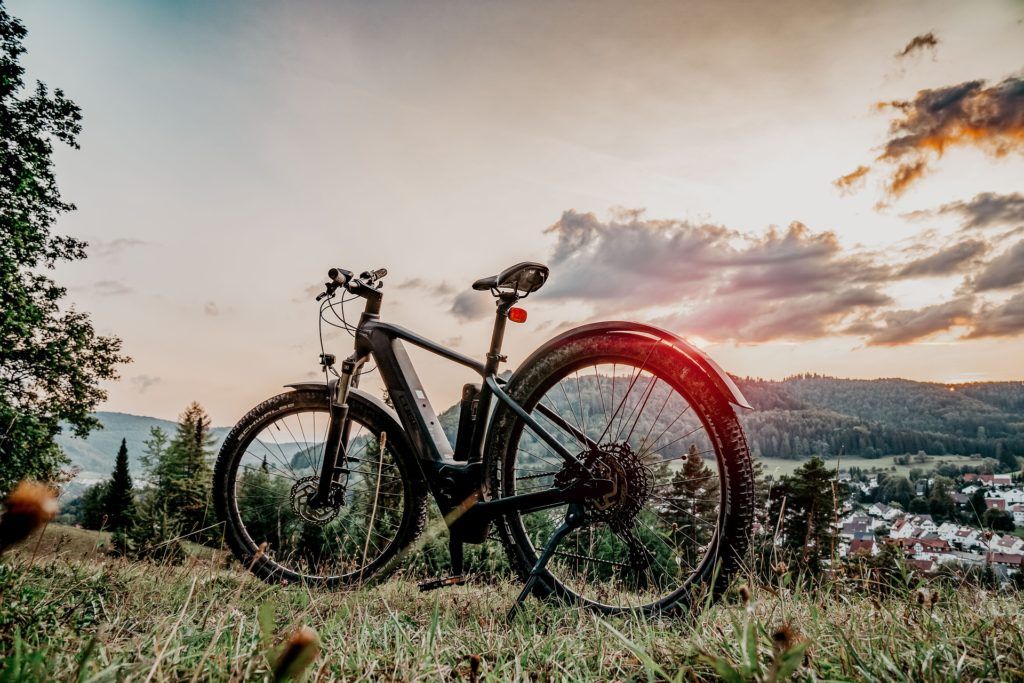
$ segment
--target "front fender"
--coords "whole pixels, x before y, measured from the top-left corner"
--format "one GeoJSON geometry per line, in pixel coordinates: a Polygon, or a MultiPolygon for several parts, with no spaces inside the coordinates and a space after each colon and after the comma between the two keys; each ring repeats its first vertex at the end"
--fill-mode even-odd
{"type": "Polygon", "coordinates": [[[570,329],[546,342],[522,363],[520,367],[528,367],[537,358],[562,345],[583,336],[595,334],[632,334],[662,339],[684,355],[700,368],[723,397],[732,404],[741,408],[753,409],[740,390],[725,371],[704,352],[677,335],[657,327],[641,323],[621,321],[603,321],[584,325],[570,329]]]}
{"type": "MultiPolygon", "coordinates": [[[[360,399],[370,404],[376,409],[381,411],[389,417],[397,429],[404,432],[403,428],[396,412],[381,399],[374,395],[356,388],[350,388],[349,395],[358,395],[360,399]]],[[[337,384],[338,378],[333,378],[327,383],[320,381],[303,381],[287,384],[283,386],[297,390],[318,390],[326,392],[337,384]]]]}

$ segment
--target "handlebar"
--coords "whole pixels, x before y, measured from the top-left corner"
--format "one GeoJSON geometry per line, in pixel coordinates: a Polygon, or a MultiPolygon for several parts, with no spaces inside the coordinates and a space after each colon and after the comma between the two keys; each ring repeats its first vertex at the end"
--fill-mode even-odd
{"type": "Polygon", "coordinates": [[[379,283],[388,273],[386,267],[362,272],[357,279],[351,271],[338,268],[331,268],[328,272],[329,281],[326,283],[327,291],[317,296],[317,301],[333,294],[339,287],[353,293],[360,293],[361,289],[375,290],[379,288],[379,283]]]}

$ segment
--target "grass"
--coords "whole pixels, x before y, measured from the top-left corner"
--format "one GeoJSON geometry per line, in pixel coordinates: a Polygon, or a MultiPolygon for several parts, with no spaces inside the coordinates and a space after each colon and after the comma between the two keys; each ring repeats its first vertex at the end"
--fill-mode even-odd
{"type": "Polygon", "coordinates": [[[602,618],[588,612],[531,599],[516,624],[506,625],[503,618],[519,587],[509,582],[479,583],[422,594],[412,581],[399,577],[349,592],[313,593],[300,586],[268,586],[237,570],[224,568],[223,558],[194,556],[186,566],[162,566],[107,558],[95,552],[103,537],[89,532],[51,526],[37,546],[32,538],[0,564],[0,680],[231,680],[268,678],[277,643],[301,624],[317,631],[323,649],[308,671],[319,680],[698,680],[779,680],[792,673],[801,680],[903,680],[1024,679],[1024,636],[1021,629],[1021,597],[1014,593],[987,593],[974,588],[942,589],[933,608],[920,605],[913,586],[886,597],[871,596],[851,582],[838,581],[829,589],[754,587],[747,603],[735,595],[692,616],[668,619],[602,618]]]}
{"type": "MultiPolygon", "coordinates": [[[[904,476],[908,476],[911,469],[932,470],[942,464],[948,463],[961,466],[965,465],[976,466],[981,464],[979,459],[973,459],[969,456],[959,455],[929,455],[925,463],[913,463],[909,465],[899,465],[894,462],[894,458],[899,456],[886,456],[878,458],[870,458],[855,456],[843,456],[840,461],[840,468],[845,471],[851,467],[857,467],[869,472],[874,468],[904,476]]],[[[763,457],[758,458],[762,464],[766,473],[776,475],[790,475],[797,468],[805,464],[810,456],[798,460],[763,457]]],[[[834,468],[836,464],[836,459],[833,455],[824,459],[827,466],[834,468]]]]}

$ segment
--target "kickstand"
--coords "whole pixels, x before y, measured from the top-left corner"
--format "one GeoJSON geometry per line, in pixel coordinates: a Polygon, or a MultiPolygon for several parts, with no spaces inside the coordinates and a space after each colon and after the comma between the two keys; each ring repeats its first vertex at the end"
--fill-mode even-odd
{"type": "Polygon", "coordinates": [[[567,534],[582,525],[584,518],[583,507],[578,504],[571,504],[568,508],[565,519],[561,525],[552,533],[531,571],[522,590],[507,615],[506,622],[511,623],[533,588],[535,584],[554,552],[556,547],[567,534]]]}

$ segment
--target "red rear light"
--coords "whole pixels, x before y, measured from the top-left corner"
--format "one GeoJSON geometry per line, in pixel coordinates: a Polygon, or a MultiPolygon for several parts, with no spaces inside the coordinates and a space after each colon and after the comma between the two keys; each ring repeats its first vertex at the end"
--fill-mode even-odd
{"type": "Polygon", "coordinates": [[[527,310],[517,307],[509,308],[508,315],[508,319],[516,323],[524,323],[527,319],[527,310]]]}

